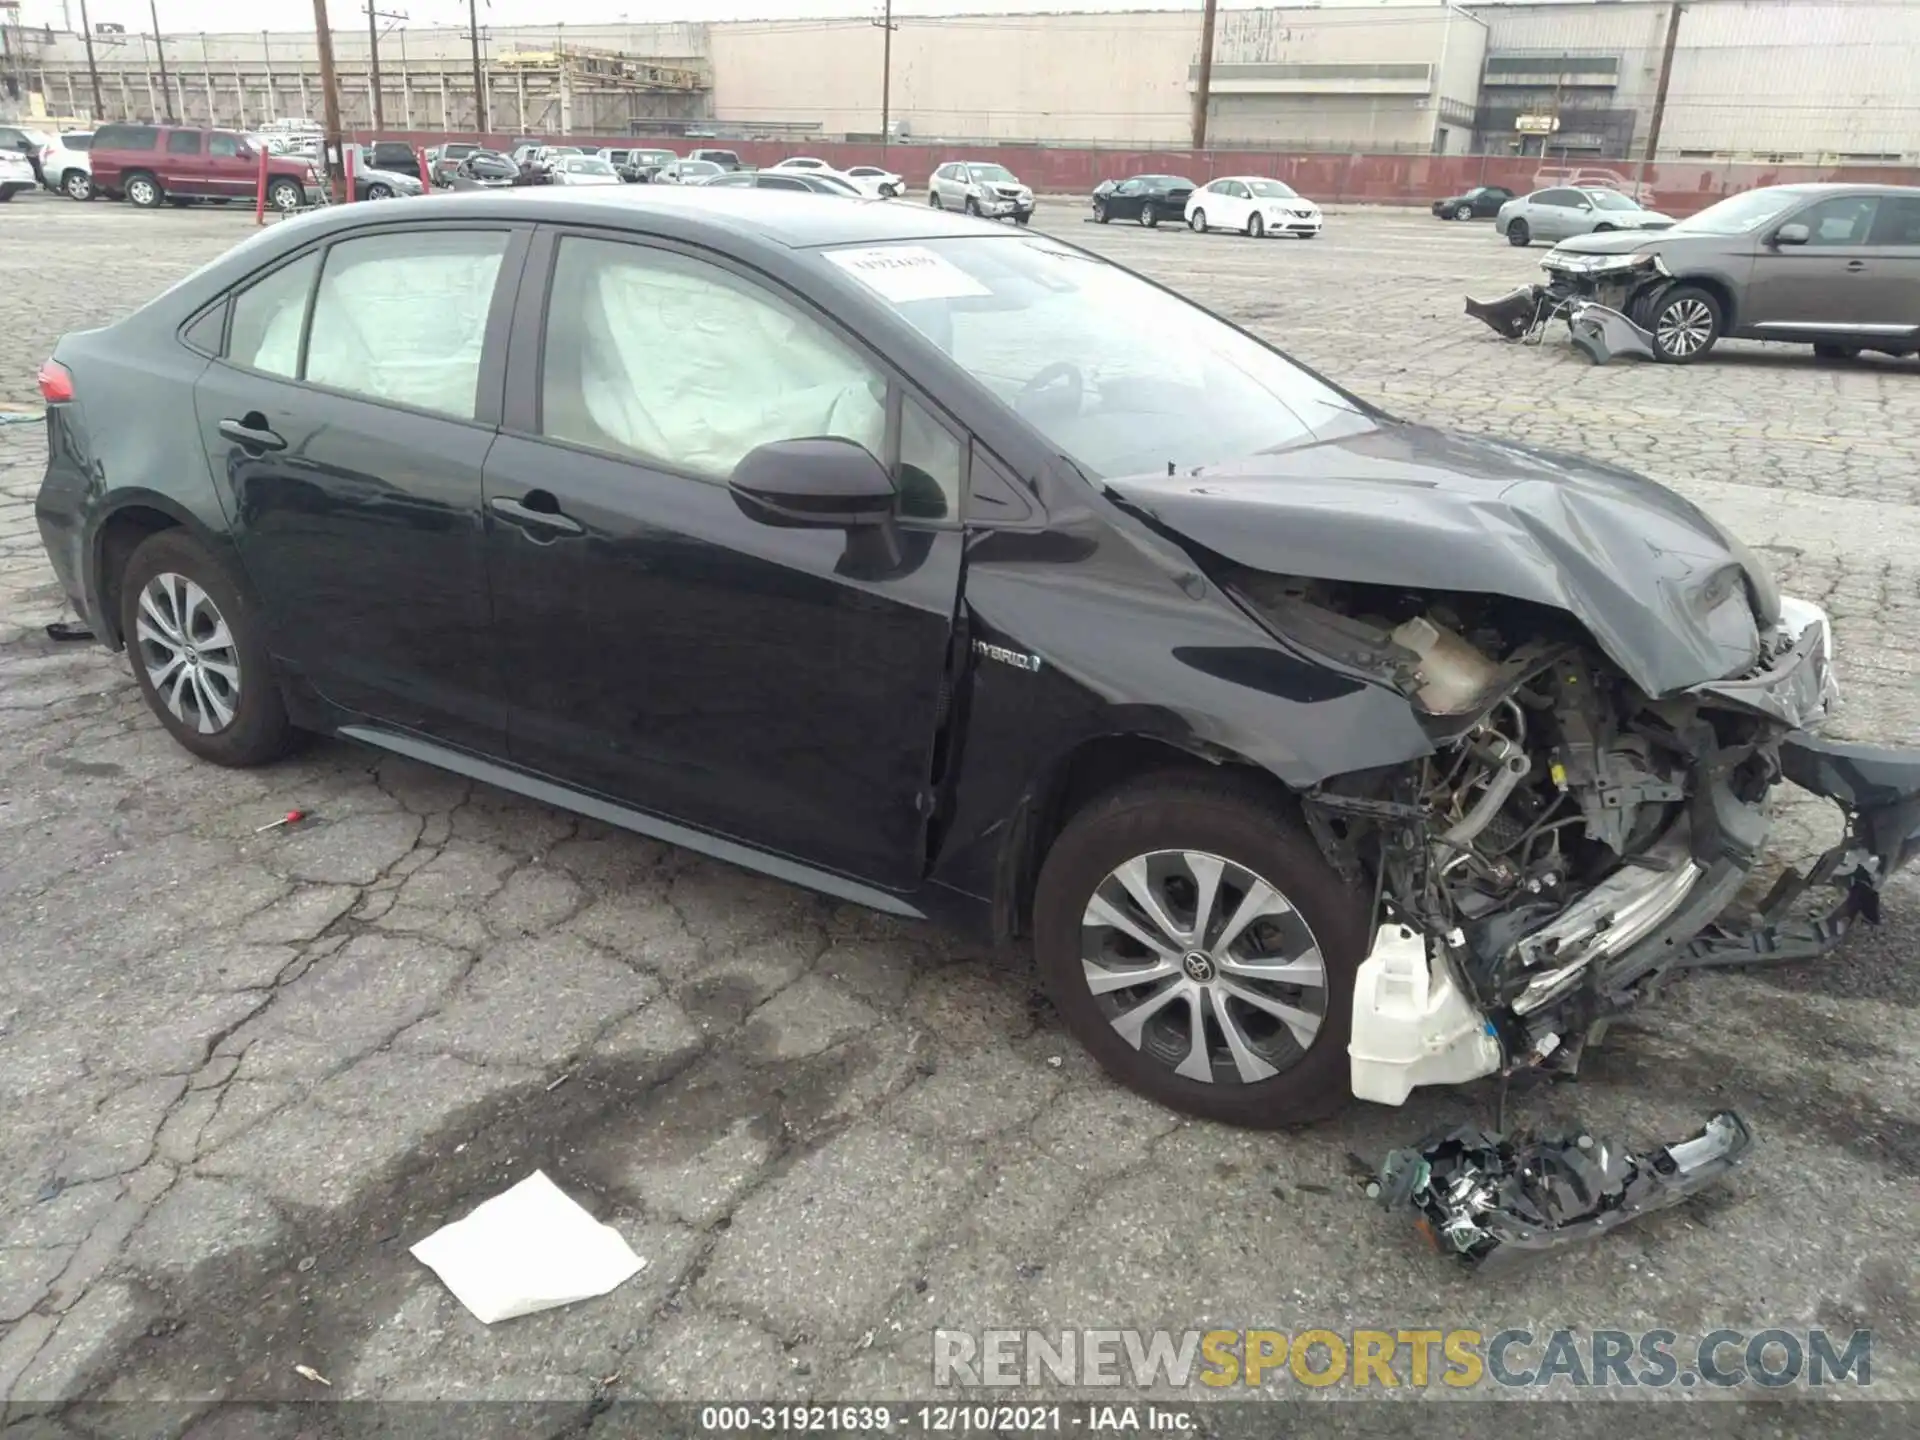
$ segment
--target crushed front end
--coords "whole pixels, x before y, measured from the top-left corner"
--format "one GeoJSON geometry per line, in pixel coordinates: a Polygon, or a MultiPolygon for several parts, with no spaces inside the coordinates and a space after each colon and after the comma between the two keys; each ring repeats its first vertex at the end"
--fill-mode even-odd
{"type": "Polygon", "coordinates": [[[1412,1089],[1538,1066],[1570,1070],[1608,1018],[1638,1003],[1675,969],[1821,954],[1859,918],[1876,919],[1879,884],[1920,847],[1920,756],[1834,744],[1813,735],[1836,699],[1830,625],[1818,607],[1789,599],[1758,605],[1728,570],[1721,582],[1689,596],[1702,635],[1751,658],[1725,678],[1649,695],[1564,615],[1496,597],[1399,593],[1384,587],[1252,577],[1240,589],[1275,626],[1325,657],[1403,689],[1436,743],[1421,760],[1331,778],[1305,796],[1305,815],[1324,852],[1351,881],[1374,890],[1379,930],[1357,981],[1350,1055],[1354,1094],[1399,1105],[1412,1089]],[[1847,839],[1806,873],[1790,872],[1749,923],[1730,922],[1727,908],[1765,856],[1772,791],[1785,778],[1835,800],[1848,815],[1847,839]]]}
{"type": "Polygon", "coordinates": [[[1504,339],[1538,344],[1554,320],[1565,320],[1572,343],[1598,365],[1620,354],[1655,360],[1653,336],[1633,318],[1642,296],[1666,283],[1671,277],[1657,252],[1637,251],[1618,254],[1577,254],[1555,249],[1540,262],[1547,282],[1520,287],[1495,301],[1466,300],[1465,312],[1486,324],[1504,339]]]}

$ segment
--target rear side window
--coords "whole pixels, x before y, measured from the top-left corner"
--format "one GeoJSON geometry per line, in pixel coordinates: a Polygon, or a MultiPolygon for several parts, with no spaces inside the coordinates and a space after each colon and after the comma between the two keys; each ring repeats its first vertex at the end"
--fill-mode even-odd
{"type": "Polygon", "coordinates": [[[166,151],[170,154],[199,154],[201,150],[201,136],[199,132],[178,130],[169,133],[167,137],[166,151]]]}
{"type": "Polygon", "coordinates": [[[1920,196],[1882,196],[1869,243],[1876,246],[1920,247],[1920,196]]]}
{"type": "Polygon", "coordinates": [[[85,152],[90,150],[94,136],[87,134],[75,134],[61,137],[61,145],[67,150],[77,152],[85,152]]]}
{"type": "Polygon", "coordinates": [[[506,232],[427,232],[380,235],[340,242],[331,248],[316,296],[303,377],[314,383],[463,420],[475,416],[482,347],[497,276],[509,239],[506,232]]]}
{"type": "Polygon", "coordinates": [[[759,179],[758,183],[761,188],[769,188],[804,191],[810,189],[805,183],[799,180],[784,176],[762,175],[759,179]]]}
{"type": "Polygon", "coordinates": [[[150,126],[122,125],[104,127],[95,133],[94,142],[96,148],[113,150],[152,151],[158,147],[159,129],[150,126]]]}
{"type": "Polygon", "coordinates": [[[276,270],[239,293],[234,299],[226,356],[234,364],[273,375],[291,378],[297,376],[301,333],[319,259],[317,251],[276,270]]]}

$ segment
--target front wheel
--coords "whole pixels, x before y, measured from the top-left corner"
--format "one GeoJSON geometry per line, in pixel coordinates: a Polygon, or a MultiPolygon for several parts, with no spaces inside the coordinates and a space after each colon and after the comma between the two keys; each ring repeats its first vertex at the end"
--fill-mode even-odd
{"type": "Polygon", "coordinates": [[[1151,203],[1143,205],[1138,222],[1145,228],[1156,228],[1159,222],[1159,213],[1151,203]]]}
{"type": "Polygon", "coordinates": [[[1650,307],[1651,323],[1644,327],[1652,332],[1654,353],[1664,362],[1681,364],[1692,363],[1710,352],[1720,336],[1722,320],[1719,304],[1710,293],[1696,286],[1679,285],[1659,296],[1650,307]]]}
{"type": "Polygon", "coordinates": [[[372,200],[383,200],[392,198],[393,194],[392,188],[383,183],[374,183],[368,188],[367,199],[372,200]]]}
{"type": "Polygon", "coordinates": [[[1246,233],[1251,237],[1258,238],[1264,235],[1265,229],[1262,217],[1256,213],[1248,221],[1246,233]]]}
{"type": "Polygon", "coordinates": [[[1043,981],[1068,1026],[1115,1080],[1162,1104],[1201,1118],[1265,1130],[1322,1118],[1340,1108],[1350,1094],[1348,1044],[1355,975],[1365,952],[1369,895],[1341,881],[1300,826],[1259,790],[1222,776],[1178,774],[1145,779],[1109,794],[1075,816],[1054,843],[1043,865],[1034,901],[1034,947],[1043,981]]]}
{"type": "Polygon", "coordinates": [[[270,184],[268,191],[268,204],[284,214],[298,209],[304,198],[301,187],[288,179],[277,179],[270,184]]]}
{"type": "Polygon", "coordinates": [[[966,199],[964,208],[966,214],[977,217],[981,214],[980,208],[976,198],[970,196],[966,199]]]}
{"type": "Polygon", "coordinates": [[[1529,245],[1531,240],[1530,228],[1525,221],[1517,219],[1510,223],[1507,233],[1507,238],[1510,245],[1517,247],[1525,247],[1529,245]]]}
{"type": "Polygon", "coordinates": [[[1093,217],[1098,224],[1109,224],[1110,216],[1104,202],[1096,201],[1093,206],[1093,217]]]}
{"type": "Polygon", "coordinates": [[[1462,204],[1453,211],[1453,218],[1457,221],[1470,221],[1473,217],[1473,211],[1470,204],[1462,204]]]}
{"type": "Polygon", "coordinates": [[[70,198],[76,201],[86,201],[92,199],[93,189],[90,176],[87,172],[75,169],[67,172],[62,181],[62,190],[70,198]]]}
{"type": "Polygon", "coordinates": [[[942,200],[940,196],[937,192],[929,191],[928,202],[931,208],[938,210],[944,208],[942,200]]]}
{"type": "Polygon", "coordinates": [[[1209,225],[1203,209],[1196,209],[1188,219],[1190,229],[1197,233],[1205,233],[1209,225]]]}
{"type": "Polygon", "coordinates": [[[121,578],[121,629],[137,683],[154,714],[182,746],[203,759],[239,768],[263,764],[289,753],[296,739],[271,667],[264,628],[227,574],[205,549],[182,530],[172,529],[154,534],[135,549],[121,578]]]}

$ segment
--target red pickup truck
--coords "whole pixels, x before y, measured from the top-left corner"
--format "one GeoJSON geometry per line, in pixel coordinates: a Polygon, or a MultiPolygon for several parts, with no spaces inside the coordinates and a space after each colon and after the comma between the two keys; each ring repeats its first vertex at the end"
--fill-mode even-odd
{"type": "MultiPolygon", "coordinates": [[[[93,189],[149,209],[168,201],[255,200],[260,177],[260,154],[247,137],[230,131],[161,125],[110,123],[95,131],[91,156],[93,189]]],[[[322,188],[311,162],[299,157],[267,156],[267,204],[288,212],[319,199],[322,188]]]]}

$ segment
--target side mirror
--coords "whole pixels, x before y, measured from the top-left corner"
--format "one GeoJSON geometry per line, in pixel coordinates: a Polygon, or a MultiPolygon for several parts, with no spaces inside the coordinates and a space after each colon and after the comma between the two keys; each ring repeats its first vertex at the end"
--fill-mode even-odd
{"type": "Polygon", "coordinates": [[[1809,227],[1800,223],[1790,223],[1781,226],[1773,235],[1772,240],[1775,245],[1786,245],[1790,246],[1805,245],[1810,241],[1811,235],[1809,227]]]}
{"type": "Polygon", "coordinates": [[[729,490],[742,513],[757,522],[781,528],[850,529],[880,525],[894,515],[896,498],[893,480],[879,460],[857,442],[837,437],[818,437],[771,442],[757,447],[739,460],[729,480],[729,490]]]}

